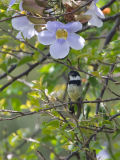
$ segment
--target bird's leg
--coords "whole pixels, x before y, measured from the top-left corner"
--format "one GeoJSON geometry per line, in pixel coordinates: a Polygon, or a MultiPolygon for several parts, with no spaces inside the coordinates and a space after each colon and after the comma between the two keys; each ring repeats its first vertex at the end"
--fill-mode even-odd
{"type": "Polygon", "coordinates": [[[82,98],[79,98],[77,102],[78,102],[77,107],[78,107],[77,110],[77,116],[76,114],[77,119],[79,119],[81,112],[81,111],[83,107],[83,102],[82,98]]]}
{"type": "Polygon", "coordinates": [[[69,97],[69,103],[70,105],[69,110],[72,115],[75,111],[74,110],[74,108],[71,102],[71,99],[69,97]]]}

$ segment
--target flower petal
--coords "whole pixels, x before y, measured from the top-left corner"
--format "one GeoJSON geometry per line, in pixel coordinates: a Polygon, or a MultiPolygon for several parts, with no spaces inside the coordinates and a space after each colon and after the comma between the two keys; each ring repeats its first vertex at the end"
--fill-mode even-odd
{"type": "Polygon", "coordinates": [[[19,32],[16,37],[18,39],[21,41],[25,41],[24,40],[22,36],[21,32],[19,32]]]}
{"type": "Polygon", "coordinates": [[[46,27],[50,32],[57,32],[55,31],[59,28],[64,28],[64,24],[58,21],[48,21],[46,27]]]}
{"type": "Polygon", "coordinates": [[[103,13],[99,7],[98,9],[97,5],[95,8],[95,12],[97,16],[103,19],[104,17],[105,19],[105,17],[103,13]]]}
{"type": "Polygon", "coordinates": [[[53,44],[56,39],[55,34],[53,34],[53,33],[46,30],[44,31],[43,31],[39,33],[38,34],[38,41],[43,44],[46,45],[48,45],[53,44]]]}
{"type": "Polygon", "coordinates": [[[95,4],[100,0],[94,0],[95,4]]]}
{"type": "Polygon", "coordinates": [[[24,17],[20,17],[14,18],[12,20],[12,24],[13,28],[17,30],[21,30],[25,28],[27,27],[25,26],[32,26],[30,25],[35,26],[31,23],[30,23],[26,16],[22,16],[24,17]]]}
{"type": "Polygon", "coordinates": [[[17,1],[15,0],[11,0],[9,4],[9,8],[10,7],[17,1]]]}
{"type": "Polygon", "coordinates": [[[23,6],[22,8],[23,1],[21,1],[19,7],[20,10],[23,11],[23,6]]]}
{"type": "Polygon", "coordinates": [[[60,59],[64,58],[68,55],[69,51],[69,44],[67,43],[68,42],[62,39],[58,39],[60,40],[56,40],[55,43],[50,46],[50,53],[52,57],[56,59],[60,59]]]}
{"type": "Polygon", "coordinates": [[[94,16],[88,21],[88,25],[92,25],[98,27],[102,27],[103,25],[103,23],[101,19],[96,16],[94,16]]]}
{"type": "Polygon", "coordinates": [[[70,32],[76,32],[82,29],[82,24],[78,21],[74,22],[72,22],[65,24],[65,29],[66,29],[70,32]]]}
{"type": "Polygon", "coordinates": [[[99,8],[95,6],[94,10],[90,9],[86,12],[85,11],[85,15],[90,15],[91,17],[92,18],[88,21],[88,25],[90,25],[98,27],[102,27],[103,23],[101,19],[99,18],[104,18],[104,14],[100,13],[102,12],[99,8]]]}
{"type": "Polygon", "coordinates": [[[25,39],[27,38],[28,39],[32,38],[35,34],[36,32],[34,28],[33,27],[29,28],[31,27],[26,27],[22,32],[23,35],[25,39]]]}
{"type": "Polygon", "coordinates": [[[83,14],[86,15],[94,16],[96,14],[93,12],[94,11],[90,9],[88,10],[83,14]]]}
{"type": "Polygon", "coordinates": [[[71,48],[78,50],[82,49],[84,47],[85,43],[84,37],[83,39],[81,36],[80,36],[74,33],[73,33],[69,34],[69,35],[67,40],[71,48]]]}
{"type": "Polygon", "coordinates": [[[94,12],[96,5],[94,1],[93,0],[89,7],[89,10],[93,10],[94,12]]]}

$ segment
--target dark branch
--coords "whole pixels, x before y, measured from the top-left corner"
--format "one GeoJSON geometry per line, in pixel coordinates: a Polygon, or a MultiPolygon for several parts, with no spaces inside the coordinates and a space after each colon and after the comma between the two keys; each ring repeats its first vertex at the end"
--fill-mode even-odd
{"type": "Polygon", "coordinates": [[[44,156],[41,152],[37,150],[37,152],[36,150],[37,154],[40,159],[41,160],[46,160],[44,156]]]}
{"type": "Polygon", "coordinates": [[[3,86],[0,88],[0,93],[2,91],[10,85],[15,81],[20,78],[29,74],[31,70],[32,70],[40,64],[41,64],[49,57],[49,53],[48,55],[44,57],[39,61],[31,65],[30,66],[27,70],[13,78],[11,79],[13,80],[11,80],[3,86]]]}
{"type": "Polygon", "coordinates": [[[111,116],[109,120],[111,121],[117,117],[120,116],[120,113],[118,113],[116,114],[112,116],[111,116]]]}
{"type": "Polygon", "coordinates": [[[3,79],[4,78],[10,73],[17,67],[17,64],[15,64],[11,65],[12,66],[8,69],[7,73],[4,73],[0,75],[0,79],[3,79]]]}
{"type": "Polygon", "coordinates": [[[103,22],[109,21],[110,20],[114,20],[119,17],[120,17],[120,12],[117,13],[117,14],[107,17],[104,19],[103,18],[103,22]]]}
{"type": "MultiPolygon", "coordinates": [[[[106,78],[105,83],[101,91],[100,95],[98,99],[100,99],[101,100],[105,92],[105,90],[106,90],[108,85],[109,79],[107,79],[106,78]]],[[[108,75],[109,78],[109,75],[113,72],[115,65],[116,64],[112,64],[108,75]]],[[[100,102],[98,102],[96,106],[96,114],[98,114],[100,105],[100,102]]]]}
{"type": "MultiPolygon", "coordinates": [[[[74,151],[76,152],[72,152],[66,159],[65,157],[65,160],[69,160],[74,156],[78,157],[79,154],[78,151],[74,151]]],[[[78,160],[80,160],[80,155],[79,158],[78,160]]]]}
{"type": "Polygon", "coordinates": [[[107,46],[112,39],[116,32],[118,27],[120,24],[120,18],[119,16],[116,20],[116,22],[112,29],[111,30],[108,34],[104,45],[104,48],[107,46]]]}
{"type": "Polygon", "coordinates": [[[111,0],[111,1],[107,3],[107,4],[102,7],[101,6],[101,10],[102,10],[112,5],[116,0],[111,0]]]}

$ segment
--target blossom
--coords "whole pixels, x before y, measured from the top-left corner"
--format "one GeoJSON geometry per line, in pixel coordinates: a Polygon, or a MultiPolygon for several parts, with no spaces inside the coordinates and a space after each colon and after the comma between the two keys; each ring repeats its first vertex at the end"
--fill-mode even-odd
{"type": "Polygon", "coordinates": [[[35,35],[37,35],[37,33],[34,28],[34,24],[29,21],[26,16],[22,16],[22,17],[13,18],[12,20],[12,24],[13,28],[19,31],[19,32],[16,37],[17,38],[21,40],[24,40],[23,37],[26,39],[26,38],[29,39],[35,35]]]}
{"type": "Polygon", "coordinates": [[[101,27],[103,24],[102,19],[104,19],[105,18],[103,13],[96,5],[96,4],[98,0],[94,0],[94,2],[93,0],[87,12],[83,13],[86,15],[90,15],[91,17],[92,18],[88,21],[88,25],[93,25],[94,26],[101,27]]]}
{"type": "Polygon", "coordinates": [[[79,50],[83,48],[85,43],[85,40],[80,36],[75,33],[76,32],[82,29],[82,24],[79,22],[72,22],[65,24],[62,23],[57,21],[48,21],[46,25],[47,30],[41,31],[43,32],[38,33],[38,41],[43,44],[46,45],[50,45],[50,53],[53,58],[57,59],[61,59],[67,56],[69,52],[70,48],[70,47],[74,49],[79,50]]]}

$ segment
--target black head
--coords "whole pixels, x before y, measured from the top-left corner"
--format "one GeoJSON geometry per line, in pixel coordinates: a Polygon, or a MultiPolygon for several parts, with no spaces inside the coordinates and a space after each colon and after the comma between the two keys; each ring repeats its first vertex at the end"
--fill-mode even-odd
{"type": "Polygon", "coordinates": [[[76,71],[70,71],[68,75],[69,77],[72,76],[73,77],[80,76],[80,74],[76,71]]]}

